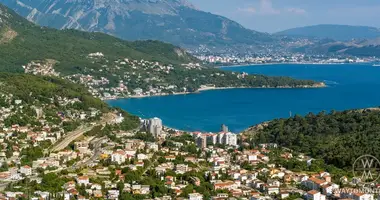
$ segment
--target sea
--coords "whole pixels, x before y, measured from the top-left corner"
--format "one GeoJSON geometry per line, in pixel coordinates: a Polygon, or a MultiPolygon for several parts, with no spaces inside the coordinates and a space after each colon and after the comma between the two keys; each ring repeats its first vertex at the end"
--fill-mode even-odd
{"type": "Polygon", "coordinates": [[[221,124],[227,125],[232,132],[238,133],[253,125],[278,118],[285,118],[296,115],[305,115],[310,112],[317,113],[322,111],[329,112],[333,110],[338,111],[380,106],[380,67],[376,67],[369,64],[328,64],[324,65],[306,64],[278,64],[274,65],[260,65],[236,67],[223,67],[222,70],[245,72],[251,74],[261,74],[273,76],[287,76],[299,79],[305,79],[325,82],[329,86],[325,88],[303,89],[240,89],[212,90],[194,94],[166,96],[142,98],[120,99],[107,101],[109,105],[121,108],[142,118],[160,117],[166,126],[181,130],[191,131],[214,132],[220,131],[221,124]]]}

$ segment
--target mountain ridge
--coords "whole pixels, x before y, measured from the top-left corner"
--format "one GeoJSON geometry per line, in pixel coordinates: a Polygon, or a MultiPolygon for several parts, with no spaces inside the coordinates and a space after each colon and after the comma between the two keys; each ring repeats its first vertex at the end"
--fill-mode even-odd
{"type": "Polygon", "coordinates": [[[85,31],[95,32],[103,32],[123,39],[132,40],[141,40],[152,39],[167,42],[184,47],[197,47],[201,44],[220,47],[238,45],[240,44],[261,46],[260,44],[273,41],[273,37],[268,34],[247,29],[238,23],[222,16],[216,15],[198,10],[191,4],[187,1],[181,0],[120,0],[111,2],[110,0],[97,0],[93,1],[81,0],[66,1],[52,0],[36,0],[32,1],[24,0],[0,0],[0,2],[13,9],[19,14],[36,23],[44,26],[48,26],[59,29],[73,28],[85,31]]]}

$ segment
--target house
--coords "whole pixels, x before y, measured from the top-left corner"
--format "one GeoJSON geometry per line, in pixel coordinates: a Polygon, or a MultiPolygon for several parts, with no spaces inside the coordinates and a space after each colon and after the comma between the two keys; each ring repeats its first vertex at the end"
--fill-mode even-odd
{"type": "Polygon", "coordinates": [[[373,194],[358,193],[354,193],[353,195],[353,199],[356,200],[374,200],[374,198],[373,194]]]}
{"type": "Polygon", "coordinates": [[[138,160],[144,160],[148,159],[148,156],[144,154],[138,154],[137,157],[138,160]]]}
{"type": "Polygon", "coordinates": [[[277,186],[267,186],[266,189],[267,194],[271,195],[272,194],[279,194],[280,192],[280,188],[277,186]]]}
{"type": "Polygon", "coordinates": [[[120,164],[124,163],[126,160],[126,154],[123,150],[119,150],[114,152],[113,152],[111,156],[111,161],[120,164]]]}
{"type": "Polygon", "coordinates": [[[235,184],[233,181],[226,181],[224,182],[218,182],[214,184],[214,190],[223,189],[228,189],[228,190],[232,189],[236,189],[235,184]]]}
{"type": "Polygon", "coordinates": [[[182,174],[186,173],[189,169],[188,165],[184,164],[177,164],[176,167],[176,173],[182,174]]]}
{"type": "Polygon", "coordinates": [[[188,195],[189,199],[190,200],[203,200],[203,195],[202,195],[198,193],[191,193],[188,195]]]}
{"type": "Polygon", "coordinates": [[[281,199],[285,199],[289,197],[290,193],[289,195],[289,192],[280,192],[280,195],[281,199]]]}
{"type": "Polygon", "coordinates": [[[107,194],[108,192],[107,199],[118,199],[120,193],[119,190],[108,190],[107,194]]]}
{"type": "Polygon", "coordinates": [[[306,199],[309,200],[323,200],[327,199],[325,197],[325,195],[321,194],[319,191],[315,190],[310,190],[312,191],[308,191],[306,195],[306,199]]]}
{"type": "Polygon", "coordinates": [[[328,182],[322,179],[312,177],[310,178],[306,181],[303,182],[305,186],[312,190],[318,190],[322,187],[321,186],[328,184],[328,182]]]}
{"type": "Polygon", "coordinates": [[[90,184],[89,179],[89,177],[85,176],[78,176],[76,180],[78,185],[82,185],[82,184],[86,186],[90,184]]]}
{"type": "Polygon", "coordinates": [[[23,175],[28,176],[32,175],[32,168],[30,166],[26,165],[24,167],[23,165],[20,169],[20,173],[25,174],[23,175]]]}

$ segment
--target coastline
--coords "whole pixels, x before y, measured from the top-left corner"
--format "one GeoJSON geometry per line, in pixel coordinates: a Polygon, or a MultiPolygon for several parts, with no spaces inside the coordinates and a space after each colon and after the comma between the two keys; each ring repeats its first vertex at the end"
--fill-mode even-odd
{"type": "Polygon", "coordinates": [[[120,97],[102,98],[100,99],[104,101],[121,99],[138,98],[144,98],[157,97],[166,96],[179,95],[196,94],[200,93],[204,91],[219,90],[242,89],[313,89],[324,88],[329,87],[323,82],[318,82],[313,85],[309,85],[291,86],[270,87],[243,87],[245,86],[239,87],[205,87],[197,89],[197,91],[191,92],[187,92],[167,93],[162,93],[155,95],[135,95],[120,97]]]}
{"type": "Polygon", "coordinates": [[[367,62],[359,63],[306,63],[298,62],[296,63],[261,63],[243,64],[234,64],[219,66],[215,66],[215,68],[229,68],[240,67],[244,67],[253,66],[251,67],[257,66],[282,65],[340,65],[357,64],[371,64],[367,62]]]}

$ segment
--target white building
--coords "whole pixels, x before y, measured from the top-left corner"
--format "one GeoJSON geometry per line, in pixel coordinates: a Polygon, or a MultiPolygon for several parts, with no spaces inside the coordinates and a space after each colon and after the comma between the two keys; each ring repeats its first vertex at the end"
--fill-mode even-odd
{"type": "Polygon", "coordinates": [[[78,176],[76,180],[78,185],[82,185],[82,184],[86,186],[90,184],[89,179],[89,177],[85,176],[80,176],[79,178],[78,176]]]}
{"type": "Polygon", "coordinates": [[[145,126],[146,130],[150,133],[155,137],[159,137],[161,136],[162,128],[162,120],[156,117],[151,119],[147,120],[145,126]]]}
{"type": "Polygon", "coordinates": [[[223,144],[227,145],[232,146],[237,146],[237,135],[232,133],[226,133],[225,136],[225,143],[223,144]]]}
{"type": "Polygon", "coordinates": [[[23,175],[28,176],[32,175],[32,168],[30,166],[26,165],[24,167],[23,165],[20,169],[20,173],[25,174],[23,175]]]}
{"type": "Polygon", "coordinates": [[[198,193],[191,193],[187,196],[189,196],[189,200],[203,200],[203,195],[202,195],[198,193]]]}
{"type": "Polygon", "coordinates": [[[111,161],[120,164],[124,163],[126,160],[126,153],[124,151],[120,150],[113,152],[111,156],[111,161]]]}
{"type": "Polygon", "coordinates": [[[320,193],[320,192],[316,190],[312,190],[308,192],[307,191],[306,198],[308,200],[325,200],[326,198],[326,196],[320,193]]]}

